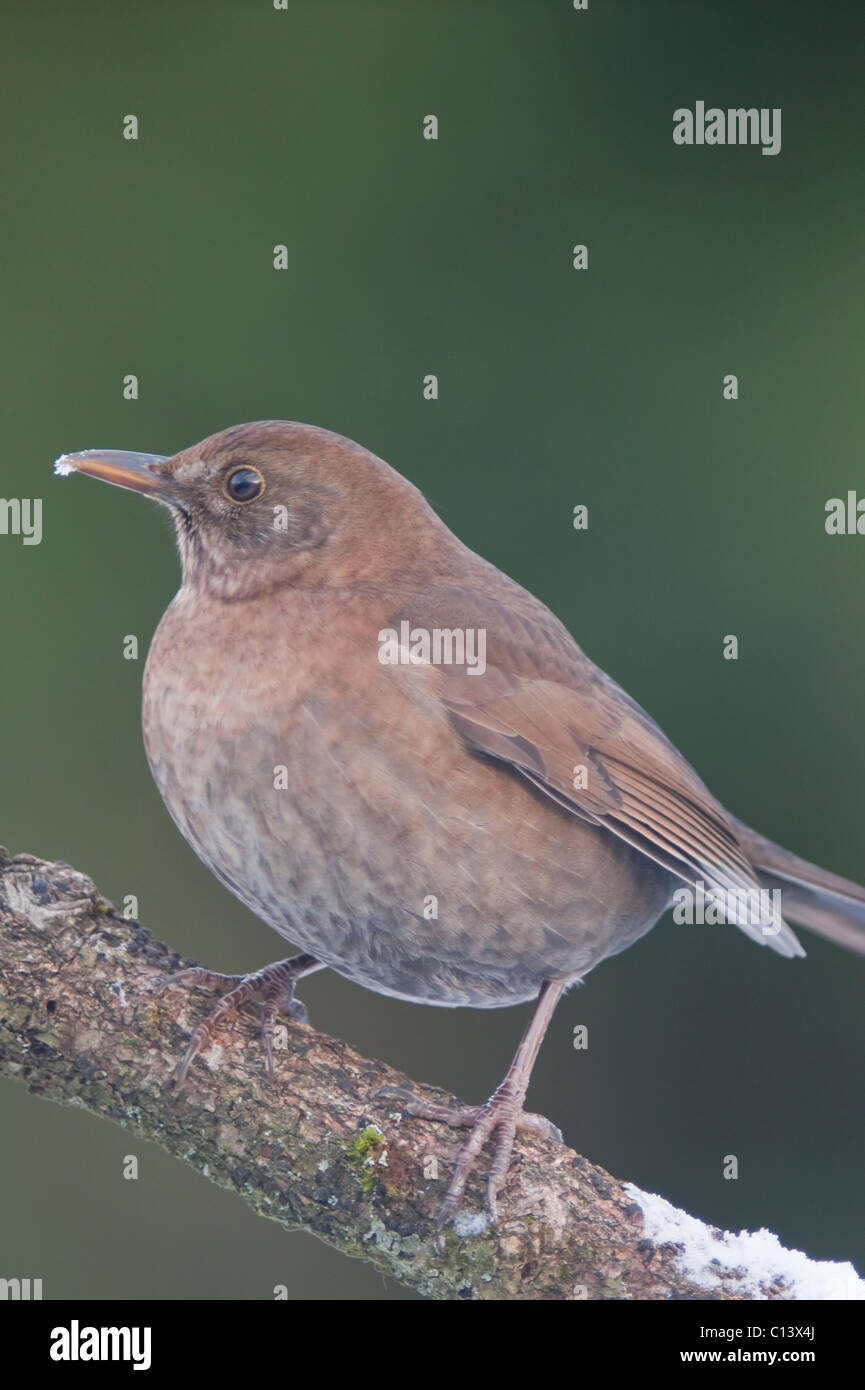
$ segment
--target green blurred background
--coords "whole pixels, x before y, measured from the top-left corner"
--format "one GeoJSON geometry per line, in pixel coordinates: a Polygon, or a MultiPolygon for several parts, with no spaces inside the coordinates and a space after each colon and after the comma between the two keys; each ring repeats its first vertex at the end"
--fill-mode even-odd
{"type": "MultiPolygon", "coordinates": [[[[356,437],[416,481],[458,535],[543,597],[593,657],[652,713],[732,811],[795,850],[857,880],[865,880],[863,538],[825,536],[825,499],[862,487],[863,248],[861,57],[865,12],[803,3],[591,2],[581,14],[566,0],[378,0],[269,2],[15,3],[2,13],[3,495],[44,498],[43,544],[0,536],[3,613],[3,843],[89,871],[110,897],[138,894],[141,920],[175,948],[225,972],[253,969],[285,953],[278,939],[219,887],[176,832],[149,778],[138,728],[141,666],[121,659],[122,636],[138,633],[143,652],[178,579],[169,521],[135,496],[50,474],[57,453],[102,445],[169,454],[229,424],[268,416],[308,420],[356,437]],[[674,147],[671,112],[696,103],[783,108],[783,149],[674,147]],[[571,247],[589,244],[589,271],[571,269],[571,247]],[[740,637],[739,662],[721,660],[724,634],[740,637]],[[590,506],[589,532],[571,528],[576,502],[590,506]],[[740,400],[721,399],[726,372],[739,374],[740,400]],[[422,376],[439,375],[440,400],[422,399],[422,376]],[[139,375],[140,399],[122,399],[124,374],[139,375]],[[289,270],[272,269],[274,244],[288,245],[289,270]],[[127,113],[141,122],[138,142],[121,138],[127,113]],[[440,121],[437,143],[420,135],[427,113],[440,121]]],[[[807,961],[784,962],[733,931],[674,927],[670,920],[564,1000],[541,1055],[529,1100],[593,1160],[721,1226],[766,1226],[814,1256],[865,1262],[862,1191],[865,962],[806,936],[807,961]],[[589,1025],[589,1052],[572,1049],[575,1024],[589,1025]],[[739,1181],[722,1179],[723,1155],[739,1156],[739,1181]]],[[[45,1297],[267,1298],[283,1282],[293,1297],[399,1299],[409,1295],[302,1233],[285,1233],[182,1165],[92,1116],[44,1103],[8,1082],[0,1088],[2,1274],[43,1278],[45,1297]],[[140,1154],[140,1181],[121,1180],[125,1153],[140,1154]]],[[[325,973],[302,988],[315,1025],[476,1102],[502,1078],[526,1011],[444,1012],[377,997],[325,973]]]]}

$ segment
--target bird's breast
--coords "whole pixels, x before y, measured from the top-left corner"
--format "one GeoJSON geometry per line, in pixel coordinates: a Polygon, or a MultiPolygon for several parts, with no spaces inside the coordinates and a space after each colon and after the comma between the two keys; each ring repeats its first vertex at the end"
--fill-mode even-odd
{"type": "Polygon", "coordinates": [[[386,993],[440,1003],[486,1006],[532,997],[546,976],[576,976],[653,924],[670,892],[665,877],[615,838],[563,811],[509,770],[469,754],[419,672],[383,666],[377,657],[378,616],[360,607],[354,615],[303,597],[260,618],[247,606],[202,607],[180,592],[161,622],[149,654],[144,680],[143,725],[146,750],[155,781],[180,831],[208,866],[247,906],[282,935],[359,982],[386,993]]]}

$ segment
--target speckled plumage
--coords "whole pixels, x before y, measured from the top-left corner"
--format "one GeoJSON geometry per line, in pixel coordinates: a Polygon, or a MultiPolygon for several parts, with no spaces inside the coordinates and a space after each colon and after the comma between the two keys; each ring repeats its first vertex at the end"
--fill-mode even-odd
{"type": "Polygon", "coordinates": [[[145,676],[143,730],[153,776],[178,827],[211,869],[251,910],[291,941],[364,986],[403,997],[438,1004],[492,1006],[533,998],[545,978],[575,978],[649,929],[671,898],[671,876],[615,837],[573,816],[501,765],[471,754],[417,668],[379,664],[376,633],[390,624],[390,596],[287,589],[248,614],[237,608],[230,652],[221,638],[222,606],[180,593],[166,613],[153,642],[145,676]],[[287,768],[286,789],[273,789],[276,766],[287,768]],[[430,895],[437,899],[437,918],[423,916],[430,895]]]}

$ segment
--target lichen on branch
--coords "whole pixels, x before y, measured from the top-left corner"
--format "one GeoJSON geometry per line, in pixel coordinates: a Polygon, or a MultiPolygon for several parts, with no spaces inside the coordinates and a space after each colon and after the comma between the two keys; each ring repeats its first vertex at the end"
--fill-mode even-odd
{"type": "MultiPolygon", "coordinates": [[[[166,975],[195,963],[181,959],[137,922],[124,919],[87,876],[67,865],[0,851],[0,1070],[41,1096],[100,1114],[191,1164],[210,1181],[234,1191],[255,1211],[291,1227],[302,1227],[349,1255],[362,1257],[429,1298],[503,1300],[743,1298],[734,1278],[720,1277],[708,1291],[682,1272],[677,1244],[656,1244],[647,1237],[640,1205],[613,1177],[565,1147],[520,1133],[496,1228],[468,1222],[471,1236],[449,1230],[441,1256],[433,1247],[435,1216],[462,1138],[461,1132],[402,1114],[391,1099],[376,1098],[381,1088],[407,1088],[424,1099],[453,1106],[456,1099],[407,1077],[300,1022],[286,1020],[272,1080],[264,1072],[256,1010],[248,1007],[226,1025],[191,1069],[184,1089],[178,1094],[170,1078],[192,1030],[211,1006],[211,996],[196,990],[172,990],[156,997],[153,989],[166,975]]],[[[790,1297],[782,1282],[767,1282],[760,1296],[790,1297]]],[[[482,1181],[473,1180],[469,1204],[482,1208],[482,1181]]]]}

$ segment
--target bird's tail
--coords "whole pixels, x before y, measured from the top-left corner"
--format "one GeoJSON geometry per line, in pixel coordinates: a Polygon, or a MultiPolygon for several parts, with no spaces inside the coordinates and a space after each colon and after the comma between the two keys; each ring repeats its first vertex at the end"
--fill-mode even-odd
{"type": "Polygon", "coordinates": [[[777,845],[731,817],[739,841],[752,863],[762,886],[767,889],[780,891],[782,916],[845,947],[865,955],[865,888],[814,865],[777,845]]]}

